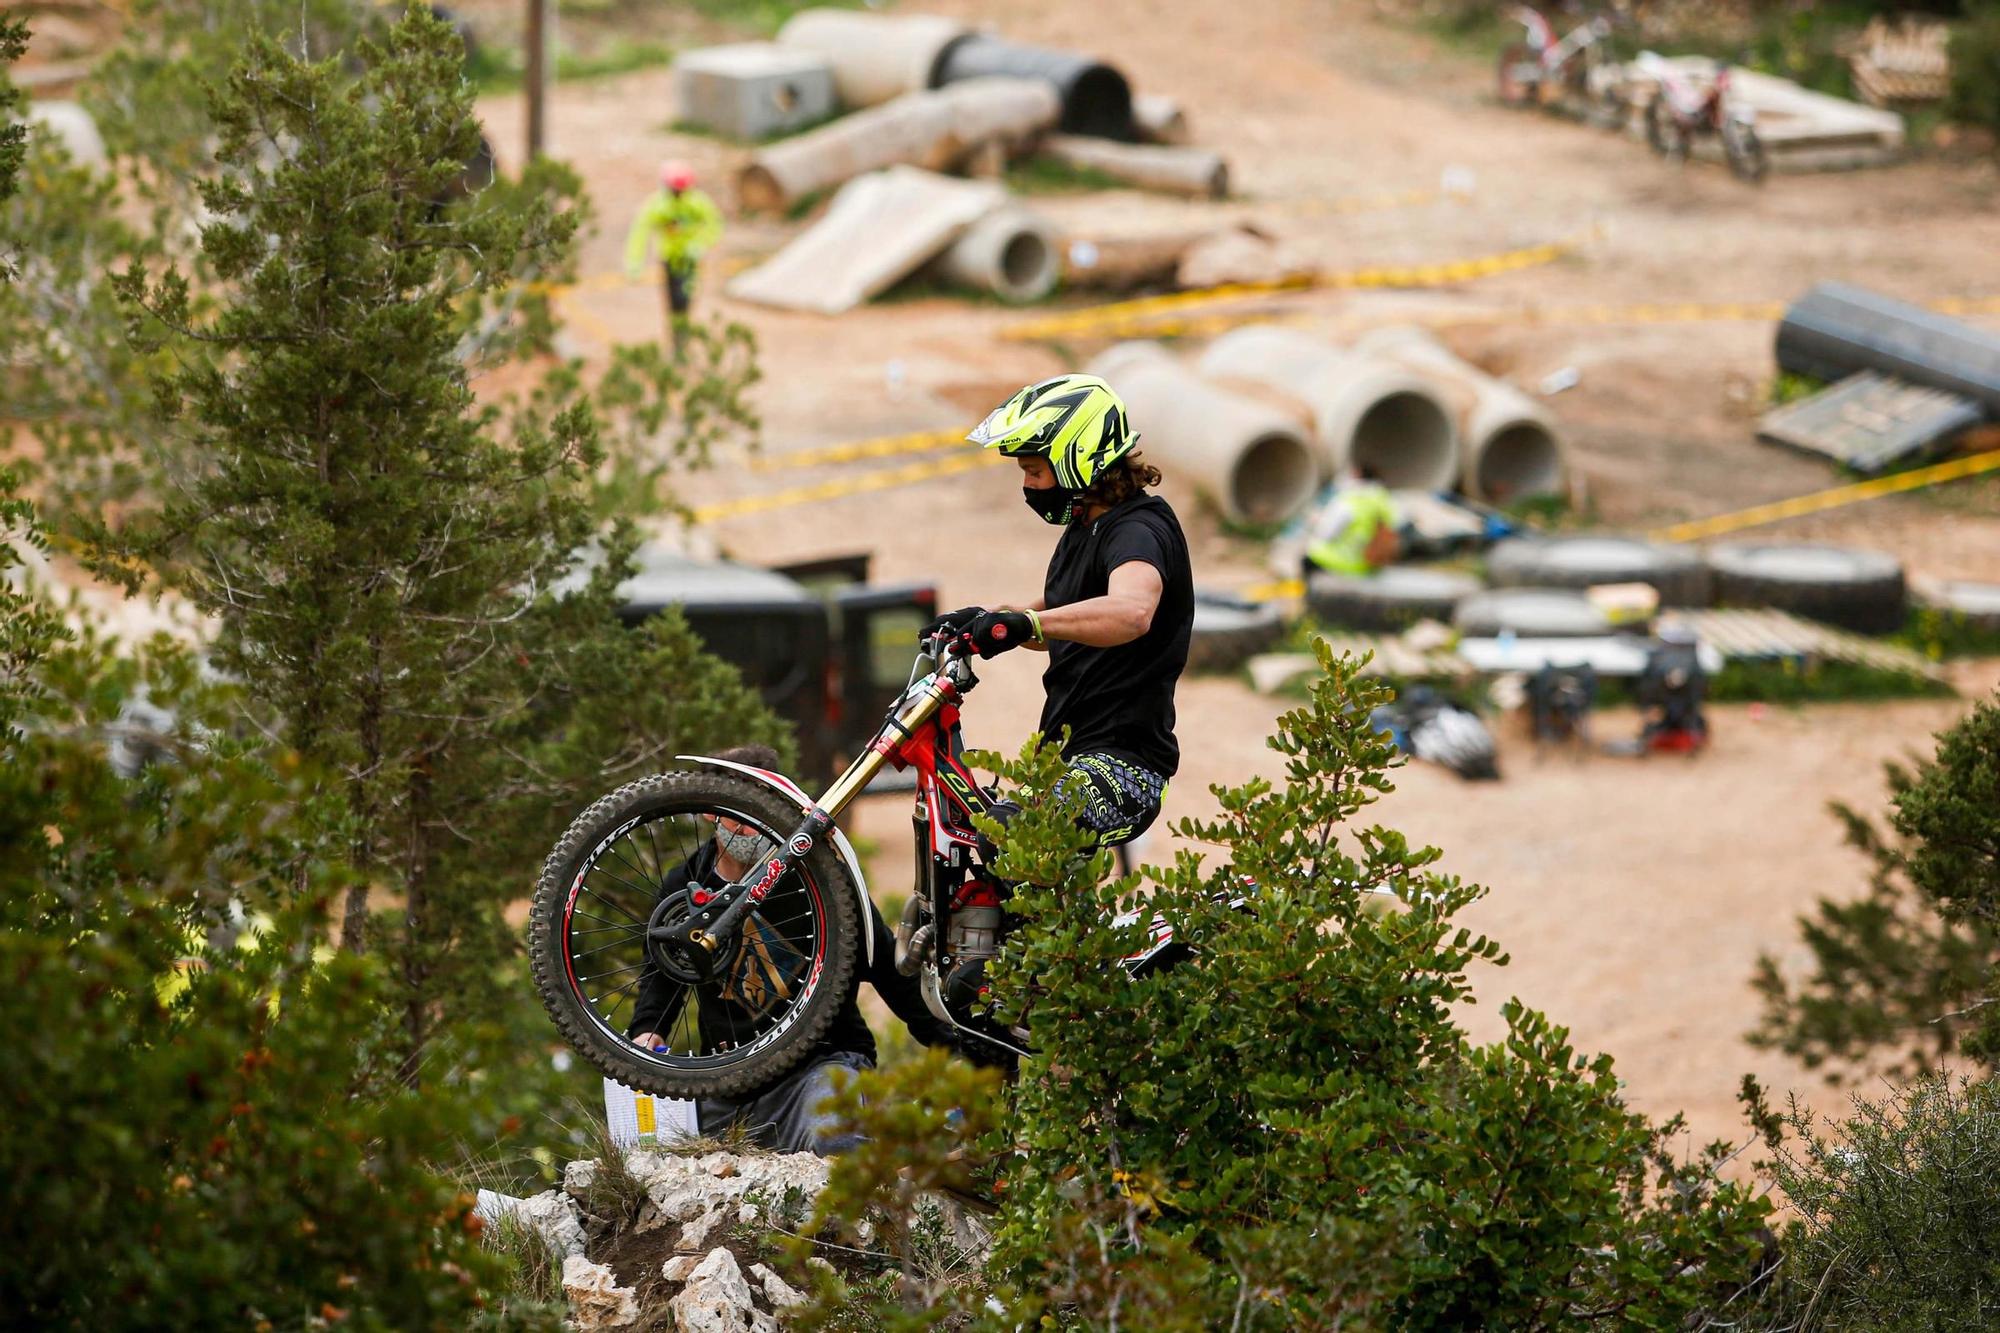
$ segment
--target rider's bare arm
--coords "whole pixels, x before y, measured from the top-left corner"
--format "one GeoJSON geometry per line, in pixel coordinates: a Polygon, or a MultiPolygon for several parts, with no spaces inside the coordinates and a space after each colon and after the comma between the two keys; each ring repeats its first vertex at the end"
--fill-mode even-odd
{"type": "Polygon", "coordinates": [[[1146,561],[1132,560],[1115,567],[1108,577],[1106,595],[1046,610],[1037,609],[1044,638],[1076,642],[1095,647],[1112,647],[1135,640],[1148,632],[1164,588],[1158,569],[1146,561]]]}

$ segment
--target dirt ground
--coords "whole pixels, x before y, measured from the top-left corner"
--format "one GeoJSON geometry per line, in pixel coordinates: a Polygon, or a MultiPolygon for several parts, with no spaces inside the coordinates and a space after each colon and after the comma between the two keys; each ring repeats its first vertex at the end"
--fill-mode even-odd
{"type": "MultiPolygon", "coordinates": [[[[1366,0],[1268,0],[1225,7],[1198,0],[935,0],[923,7],[992,25],[1021,40],[1101,51],[1144,89],[1179,97],[1200,141],[1228,153],[1236,198],[1198,204],[1127,193],[1037,197],[1033,205],[1078,230],[1164,231],[1251,217],[1327,268],[1472,257],[1594,232],[1577,253],[1555,264],[1425,293],[1294,293],[1269,304],[1343,330],[1422,315],[1600,304],[1790,300],[1817,279],[1841,278],[1914,300],[2000,294],[2000,169],[1991,161],[1926,160],[1864,173],[1773,178],[1763,189],[1740,186],[1717,166],[1666,167],[1635,142],[1559,119],[1498,108],[1484,61],[1382,17],[1366,0]],[[1378,211],[1336,212],[1328,201],[1431,188],[1452,168],[1474,173],[1472,198],[1378,211]]],[[[1492,890],[1468,917],[1511,950],[1512,966],[1481,978],[1482,1003],[1466,1017],[1480,1038],[1497,1034],[1499,1002],[1514,994],[1571,1026],[1580,1049],[1612,1052],[1637,1107],[1656,1115],[1684,1109],[1700,1139],[1741,1135],[1731,1094],[1744,1071],[1838,1107],[1813,1074],[1742,1041],[1757,1012],[1748,977],[1760,952],[1800,962],[1793,919],[1821,894],[1861,889],[1863,865],[1840,844],[1828,801],[1881,808],[1881,762],[1909,754],[2000,680],[2000,662],[1960,668],[1961,700],[1714,711],[1715,746],[1697,759],[1538,758],[1513,729],[1502,733],[1503,782],[1471,786],[1423,764],[1405,768],[1375,818],[1445,850],[1444,867],[1492,890]]],[[[1753,442],[1751,422],[1772,373],[1770,323],[1496,323],[1445,334],[1458,352],[1526,384],[1573,365],[1581,383],[1551,402],[1571,435],[1587,520],[1622,529],[1717,513],[1837,484],[1825,466],[1753,442]]],[[[1021,383],[1064,369],[1098,345],[1081,339],[1065,349],[996,337],[1019,313],[945,299],[895,300],[830,320],[730,302],[717,275],[778,248],[798,224],[734,217],[699,303],[755,329],[765,377],[756,394],[768,454],[969,422],[1021,383]]],[[[1025,599],[1037,592],[1051,535],[1021,508],[1010,472],[978,469],[890,490],[727,519],[711,535],[735,557],[768,564],[867,549],[880,579],[934,579],[944,604],[1025,599]]],[[[588,276],[618,271],[625,223],[666,155],[690,159],[726,204],[734,147],[672,132],[671,75],[656,69],[556,87],[551,149],[581,170],[600,214],[582,262],[588,276]]],[[[1758,536],[1854,543],[1896,553],[1913,573],[2000,580],[2000,480],[1794,519],[1758,536]]],[[[1168,818],[1211,810],[1210,788],[1277,769],[1263,742],[1282,706],[1227,678],[1184,681],[1179,706],[1184,764],[1169,793],[1168,818]]],[[[575,350],[586,358],[659,329],[656,289],[591,282],[563,299],[575,350]]],[[[1035,659],[997,661],[967,711],[968,738],[989,749],[1018,747],[1040,709],[1035,659]]],[[[1261,576],[1252,547],[1226,536],[1172,481],[1203,583],[1229,588],[1261,576]]],[[[871,797],[852,822],[874,844],[878,896],[908,886],[905,800],[871,797]]],[[[754,473],[727,467],[690,481],[696,504],[846,476],[851,465],[754,473]]],[[[510,94],[480,104],[504,167],[518,164],[522,101],[510,94]]],[[[503,40],[518,4],[473,0],[456,6],[503,40]]],[[[668,41],[719,40],[732,35],[711,21],[668,16],[668,41]]],[[[1141,852],[1164,861],[1173,839],[1156,830],[1141,852]]],[[[1599,718],[1600,736],[1630,730],[1629,715],[1599,718]]]]}
{"type": "MultiPolygon", "coordinates": [[[[1430,293],[1291,295],[1279,303],[1347,327],[1422,312],[1606,303],[1788,300],[1816,280],[1839,277],[1916,300],[2000,291],[2000,174],[1990,162],[1923,161],[1872,172],[1776,178],[1761,189],[1740,186],[1718,167],[1667,168],[1636,143],[1576,124],[1494,106],[1486,64],[1349,0],[1270,0],[1230,7],[1190,0],[939,2],[927,7],[993,24],[1023,40],[1104,50],[1143,88],[1179,96],[1201,141],[1228,152],[1239,198],[1215,205],[1115,193],[1036,199],[1067,226],[1166,230],[1221,217],[1254,217],[1328,267],[1449,260],[1598,231],[1577,255],[1555,264],[1430,293]],[[1329,199],[1434,187],[1451,167],[1477,174],[1472,199],[1360,214],[1326,210],[1329,199]]],[[[1378,818],[1446,851],[1444,867],[1491,888],[1470,922],[1504,941],[1514,961],[1484,982],[1472,1030],[1494,1036],[1500,1000],[1514,994],[1573,1027],[1579,1048],[1613,1053],[1636,1105],[1652,1114],[1684,1109],[1701,1139],[1739,1133],[1732,1093],[1743,1071],[1838,1105],[1813,1075],[1742,1041],[1757,1012],[1747,978],[1760,951],[1799,961],[1793,919],[1821,894],[1861,888],[1863,870],[1824,808],[1831,799],[1881,807],[1881,762],[1916,749],[1967,706],[1951,701],[1784,709],[1717,708],[1715,747],[1696,760],[1545,759],[1512,734],[1503,737],[1504,782],[1473,786],[1420,764],[1404,770],[1378,818]]],[[[1705,515],[1836,484],[1826,467],[1753,442],[1751,420],[1773,370],[1768,322],[1575,325],[1504,324],[1447,335],[1458,351],[1525,382],[1574,365],[1582,382],[1552,403],[1571,433],[1589,517],[1616,528],[1705,515]]],[[[1067,367],[1057,349],[996,339],[1015,312],[941,299],[899,300],[830,320],[732,303],[709,281],[702,305],[752,326],[763,350],[764,447],[772,453],[968,421],[1020,383],[1067,367]]],[[[1009,473],[979,470],[900,488],[722,521],[714,536],[737,557],[771,563],[865,548],[880,577],[935,579],[944,604],[1025,598],[1037,591],[1050,535],[1020,508],[1009,473]]],[[[664,155],[690,158],[723,196],[735,149],[671,132],[670,75],[660,69],[557,90],[554,147],[582,170],[605,222],[584,253],[587,274],[616,269],[624,224],[664,155]]],[[[1764,530],[1767,537],[1850,542],[1894,552],[1916,573],[2000,579],[2000,487],[1885,500],[1764,530]]],[[[1281,707],[1229,679],[1185,681],[1178,728],[1186,759],[1168,799],[1169,817],[1212,808],[1209,787],[1275,769],[1262,743],[1281,707]]],[[[967,717],[974,743],[1009,749],[1031,729],[1040,700],[1033,659],[995,662],[967,717]]],[[[656,328],[659,298],[649,286],[582,291],[569,298],[581,352],[656,328]]],[[[1254,554],[1170,488],[1188,520],[1201,582],[1227,586],[1255,576],[1254,554]]],[[[878,893],[908,884],[904,802],[882,797],[857,813],[858,832],[880,843],[878,893]]],[[[753,475],[730,469],[692,483],[697,503],[847,475],[821,467],[753,475]]],[[[724,268],[776,249],[792,225],[736,219],[719,256],[724,268]]],[[[482,103],[504,158],[518,145],[519,97],[482,103]]],[[[1966,697],[1994,688],[1993,667],[1965,669],[1966,697]]],[[[1156,831],[1145,852],[1164,860],[1172,840],[1156,831]]],[[[1603,736],[1633,725],[1614,713],[1599,720],[1603,736]]]]}

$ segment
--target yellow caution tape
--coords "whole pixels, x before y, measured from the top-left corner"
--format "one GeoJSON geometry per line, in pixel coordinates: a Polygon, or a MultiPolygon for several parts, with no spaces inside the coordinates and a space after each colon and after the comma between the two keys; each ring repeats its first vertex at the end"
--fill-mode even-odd
{"type": "Polygon", "coordinates": [[[1910,471],[1712,517],[1658,529],[1649,534],[1655,540],[1671,542],[1696,541],[1786,519],[1821,512],[1874,498],[1924,488],[1943,482],[2000,470],[2000,450],[1993,450],[1910,471]]]}
{"type": "Polygon", "coordinates": [[[1169,314],[1206,305],[1249,297],[1300,290],[1438,287],[1551,263],[1578,248],[1594,231],[1569,239],[1470,259],[1419,265],[1370,267],[1352,270],[1311,273],[1261,282],[1228,284],[1154,297],[1104,304],[1014,325],[1002,331],[1001,337],[1019,341],[1098,332],[1108,327],[1124,327],[1138,317],[1169,314]]]}
{"type": "Polygon", "coordinates": [[[695,522],[708,522],[870,492],[894,488],[1011,461],[993,450],[971,450],[938,460],[922,461],[899,467],[761,495],[744,497],[693,509],[695,522]]]}
{"type": "Polygon", "coordinates": [[[1253,585],[1242,590],[1240,595],[1247,600],[1258,602],[1301,597],[1306,592],[1305,583],[1299,579],[1284,579],[1253,585]]]}
{"type": "Polygon", "coordinates": [[[962,428],[919,432],[755,457],[748,465],[751,471],[767,472],[936,451],[957,447],[968,447],[966,437],[969,428],[962,428]]]}

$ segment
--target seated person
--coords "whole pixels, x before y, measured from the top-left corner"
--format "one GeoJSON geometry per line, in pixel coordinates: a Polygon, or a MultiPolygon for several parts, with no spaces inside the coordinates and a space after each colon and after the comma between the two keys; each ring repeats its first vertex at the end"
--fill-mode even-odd
{"type": "Polygon", "coordinates": [[[1392,497],[1369,465],[1361,464],[1356,478],[1338,486],[1308,522],[1302,575],[1309,578],[1317,569],[1348,576],[1368,576],[1395,560],[1401,549],[1397,530],[1402,520],[1392,497]]]}
{"type": "MultiPolygon", "coordinates": [[[[768,1085],[737,1096],[701,1098],[696,1105],[698,1131],[713,1138],[741,1127],[755,1144],[782,1152],[814,1152],[824,1156],[853,1148],[858,1140],[840,1134],[835,1117],[820,1112],[821,1105],[833,1092],[833,1070],[859,1071],[874,1067],[877,1045],[854,999],[863,980],[868,981],[921,1045],[949,1044],[949,1029],[929,1012],[915,979],[901,975],[894,966],[895,945],[887,924],[871,903],[863,926],[874,935],[873,966],[858,958],[854,978],[824,1038],[795,1068],[768,1085]]],[[[758,914],[745,918],[735,974],[718,983],[695,987],[697,1019],[704,1045],[710,1049],[729,1041],[769,1008],[773,994],[798,980],[786,960],[791,951],[782,936],[765,923],[787,919],[786,892],[780,886],[758,914]]],[[[719,818],[716,836],[667,877],[662,894],[680,893],[694,881],[715,889],[742,876],[769,849],[769,842],[752,828],[719,818]]],[[[634,1014],[626,1032],[630,1040],[649,1051],[662,1045],[680,1017],[689,989],[663,978],[649,962],[642,972],[634,1014]]],[[[714,757],[776,772],[777,754],[767,745],[745,745],[720,752],[714,757]]]]}

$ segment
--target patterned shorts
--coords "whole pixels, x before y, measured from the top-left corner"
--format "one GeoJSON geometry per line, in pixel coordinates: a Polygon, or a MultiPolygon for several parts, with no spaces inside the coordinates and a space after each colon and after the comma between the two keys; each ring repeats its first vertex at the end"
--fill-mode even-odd
{"type": "Polygon", "coordinates": [[[1158,816],[1168,780],[1161,775],[1109,754],[1091,753],[1070,758],[1066,775],[1058,782],[1055,794],[1060,798],[1073,789],[1073,784],[1083,784],[1085,807],[1079,822],[1098,835],[1100,845],[1111,846],[1131,841],[1144,832],[1158,816]]]}

